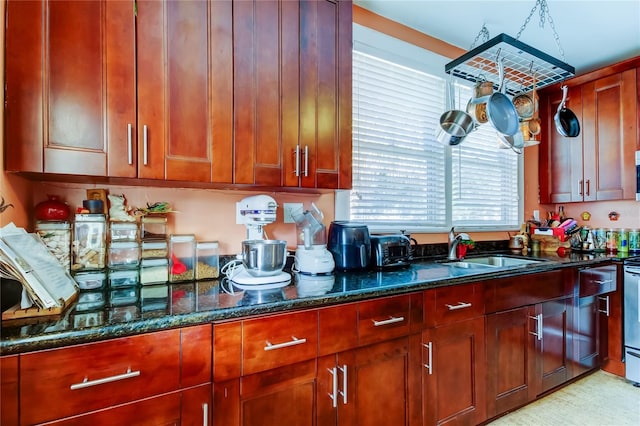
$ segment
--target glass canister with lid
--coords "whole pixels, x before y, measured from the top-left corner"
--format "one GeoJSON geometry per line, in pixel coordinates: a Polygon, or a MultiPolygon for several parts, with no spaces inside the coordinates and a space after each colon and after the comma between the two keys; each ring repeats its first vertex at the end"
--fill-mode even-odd
{"type": "Polygon", "coordinates": [[[66,270],[70,270],[71,252],[71,223],[64,221],[37,221],[35,228],[35,232],[42,240],[48,249],[66,270]]]}
{"type": "Polygon", "coordinates": [[[640,251],[640,229],[630,229],[629,232],[629,251],[633,252],[637,252],[640,251]]]}
{"type": "Polygon", "coordinates": [[[93,270],[105,268],[106,256],[106,239],[107,225],[105,215],[101,214],[76,214],[73,231],[71,270],[75,271],[84,270],[93,270]]]}
{"type": "Polygon", "coordinates": [[[169,282],[191,281],[195,279],[196,251],[196,238],[194,234],[172,234],[169,240],[169,282]]]}
{"type": "Polygon", "coordinates": [[[195,278],[196,280],[209,279],[214,279],[219,277],[219,243],[216,241],[198,241],[196,245],[196,267],[195,278]]]}

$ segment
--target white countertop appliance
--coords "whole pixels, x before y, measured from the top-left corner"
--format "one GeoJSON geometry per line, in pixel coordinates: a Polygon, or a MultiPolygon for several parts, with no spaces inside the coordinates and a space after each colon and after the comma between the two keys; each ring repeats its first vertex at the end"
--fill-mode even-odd
{"type": "Polygon", "coordinates": [[[314,203],[312,203],[312,209],[304,212],[300,211],[293,214],[293,218],[296,223],[297,235],[297,247],[295,256],[294,267],[297,272],[313,275],[320,274],[331,274],[335,267],[335,262],[333,257],[326,247],[326,227],[322,222],[324,216],[314,203]]]}

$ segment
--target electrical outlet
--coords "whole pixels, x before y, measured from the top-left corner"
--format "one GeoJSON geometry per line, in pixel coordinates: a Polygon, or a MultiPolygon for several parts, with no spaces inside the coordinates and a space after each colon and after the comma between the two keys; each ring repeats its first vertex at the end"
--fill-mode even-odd
{"type": "Polygon", "coordinates": [[[293,213],[298,212],[302,212],[303,210],[303,203],[283,203],[284,219],[284,223],[295,223],[295,220],[293,218],[293,213]]]}

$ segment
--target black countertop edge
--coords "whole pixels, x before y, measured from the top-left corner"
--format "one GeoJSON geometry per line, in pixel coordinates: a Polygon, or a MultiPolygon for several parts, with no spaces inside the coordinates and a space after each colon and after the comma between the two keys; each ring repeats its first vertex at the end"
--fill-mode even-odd
{"type": "MultiPolygon", "coordinates": [[[[538,273],[572,267],[585,267],[620,261],[621,259],[609,257],[596,257],[591,259],[573,258],[563,258],[556,256],[540,256],[547,261],[532,264],[517,268],[432,280],[400,283],[383,287],[370,288],[319,296],[305,297],[268,303],[180,314],[166,315],[154,318],[137,319],[133,321],[71,330],[65,330],[37,335],[21,336],[2,336],[0,343],[0,355],[10,355],[87,343],[115,338],[171,329],[244,318],[268,314],[281,313],[303,309],[318,308],[344,303],[361,301],[380,297],[410,293],[441,287],[515,276],[532,273],[538,273]]],[[[417,264],[423,263],[427,264],[434,263],[434,260],[416,260],[417,264]]]]}

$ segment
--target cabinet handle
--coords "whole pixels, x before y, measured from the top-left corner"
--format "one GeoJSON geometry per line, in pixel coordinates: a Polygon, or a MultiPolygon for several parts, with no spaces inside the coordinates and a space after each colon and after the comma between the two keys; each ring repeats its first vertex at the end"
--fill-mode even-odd
{"type": "Polygon", "coordinates": [[[306,343],[306,338],[300,339],[299,339],[294,336],[292,336],[292,340],[290,341],[277,344],[273,344],[268,341],[267,340],[266,345],[264,348],[265,351],[273,350],[282,348],[292,346],[298,345],[306,343]]]}
{"type": "Polygon", "coordinates": [[[94,386],[112,382],[132,378],[138,376],[142,373],[138,370],[133,372],[129,367],[126,373],[117,375],[94,380],[89,381],[85,375],[83,382],[70,385],[70,390],[75,390],[94,386]]]}
{"type": "Polygon", "coordinates": [[[610,280],[594,280],[594,283],[601,285],[610,283],[613,281],[609,279],[610,280]]]}
{"type": "Polygon", "coordinates": [[[393,316],[388,319],[384,320],[372,320],[374,326],[379,327],[377,326],[382,326],[405,321],[404,320],[404,317],[393,317],[393,316]]]}
{"type": "Polygon", "coordinates": [[[598,309],[598,312],[603,313],[608,317],[610,316],[610,301],[609,296],[599,296],[598,299],[601,300],[605,301],[605,310],[598,309]]]}
{"type": "Polygon", "coordinates": [[[143,163],[145,166],[148,165],[148,126],[144,124],[143,129],[143,163]]]}
{"type": "Polygon", "coordinates": [[[588,180],[590,179],[586,180],[586,195],[589,196],[590,194],[590,180],[588,180]]]}
{"type": "Polygon", "coordinates": [[[303,156],[304,154],[304,176],[307,177],[308,175],[308,162],[309,164],[308,157],[308,147],[306,144],[304,150],[303,156]]]}
{"type": "Polygon", "coordinates": [[[537,337],[537,340],[542,340],[543,335],[542,330],[542,323],[543,317],[542,319],[542,314],[539,314],[535,316],[529,316],[530,319],[532,319],[536,320],[536,332],[532,332],[530,331],[529,333],[537,337]]]}
{"type": "Polygon", "coordinates": [[[424,347],[428,349],[428,353],[427,357],[428,361],[424,366],[428,371],[428,375],[432,375],[432,354],[433,346],[431,340],[429,343],[423,344],[424,347]]]}
{"type": "Polygon", "coordinates": [[[204,403],[202,409],[203,407],[203,426],[207,426],[209,425],[208,418],[208,403],[204,403]]]}
{"type": "Polygon", "coordinates": [[[296,147],[294,151],[295,161],[294,159],[295,164],[295,168],[294,173],[296,177],[300,177],[300,146],[296,144],[296,147]]]}
{"type": "Polygon", "coordinates": [[[332,392],[327,394],[332,401],[332,405],[334,409],[337,407],[338,382],[337,371],[337,367],[333,367],[332,369],[327,369],[332,376],[332,392]]]}
{"type": "Polygon", "coordinates": [[[461,309],[468,308],[472,306],[472,303],[462,302],[458,302],[458,304],[456,305],[446,304],[447,308],[450,310],[456,310],[461,309]]]}
{"type": "Polygon", "coordinates": [[[339,370],[342,372],[343,376],[343,381],[342,386],[343,390],[338,392],[343,398],[343,404],[346,405],[348,401],[347,392],[348,381],[347,374],[347,365],[343,364],[342,368],[338,367],[338,371],[339,370]]]}
{"type": "Polygon", "coordinates": [[[132,124],[128,122],[127,127],[127,146],[128,164],[131,165],[133,164],[132,151],[133,150],[132,143],[132,124]]]}
{"type": "Polygon", "coordinates": [[[583,182],[585,181],[581,180],[579,182],[579,195],[582,196],[584,195],[583,186],[584,186],[583,182]]]}

